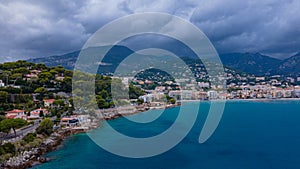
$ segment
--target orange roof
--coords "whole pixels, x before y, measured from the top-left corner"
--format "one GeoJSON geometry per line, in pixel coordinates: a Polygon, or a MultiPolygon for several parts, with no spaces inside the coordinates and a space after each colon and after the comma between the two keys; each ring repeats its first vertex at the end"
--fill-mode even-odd
{"type": "Polygon", "coordinates": [[[47,109],[44,109],[41,108],[33,110],[34,111],[47,111],[47,109]]]}
{"type": "Polygon", "coordinates": [[[21,113],[25,111],[23,110],[13,109],[15,110],[7,111],[6,114],[18,113],[21,113]]]}
{"type": "Polygon", "coordinates": [[[73,120],[75,118],[62,118],[61,121],[66,121],[73,120]]]}
{"type": "Polygon", "coordinates": [[[53,103],[55,100],[56,99],[45,99],[44,102],[53,103]]]}

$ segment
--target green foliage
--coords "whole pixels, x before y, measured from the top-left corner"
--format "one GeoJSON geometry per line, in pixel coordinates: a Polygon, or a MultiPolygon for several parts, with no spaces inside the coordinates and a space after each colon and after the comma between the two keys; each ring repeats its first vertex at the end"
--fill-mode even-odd
{"type": "Polygon", "coordinates": [[[51,78],[52,78],[52,74],[50,72],[46,71],[43,72],[38,75],[38,81],[41,83],[46,83],[50,82],[51,78]]]}
{"type": "Polygon", "coordinates": [[[168,100],[169,103],[174,104],[176,103],[176,100],[174,98],[170,98],[172,99],[168,100]]]}
{"type": "Polygon", "coordinates": [[[15,130],[23,127],[27,125],[28,124],[27,121],[26,121],[22,119],[5,119],[1,121],[0,124],[0,131],[6,133],[7,133],[12,129],[13,129],[15,134],[16,136],[16,132],[15,130]]]}
{"type": "Polygon", "coordinates": [[[136,99],[140,96],[144,95],[146,93],[139,88],[134,86],[135,85],[130,84],[129,87],[129,98],[132,99],[136,99]]]}
{"type": "Polygon", "coordinates": [[[97,103],[99,108],[109,108],[110,106],[110,104],[105,101],[102,97],[103,96],[97,95],[96,98],[97,103]]]}
{"type": "Polygon", "coordinates": [[[6,143],[0,146],[0,155],[9,154],[15,155],[16,151],[15,145],[11,143],[6,143]]]}
{"type": "Polygon", "coordinates": [[[53,103],[53,105],[60,107],[63,107],[65,105],[64,100],[58,99],[60,100],[55,100],[53,103]]]}
{"type": "Polygon", "coordinates": [[[43,94],[47,93],[47,91],[44,87],[41,87],[37,88],[34,92],[34,93],[38,93],[43,94]]]}
{"type": "Polygon", "coordinates": [[[23,140],[27,143],[33,142],[35,140],[36,136],[36,134],[34,133],[29,133],[25,136],[24,136],[22,140],[23,140]]]}
{"type": "Polygon", "coordinates": [[[50,136],[53,132],[53,127],[54,125],[50,118],[45,118],[40,124],[40,125],[36,130],[36,131],[38,134],[42,134],[48,136],[50,136]]]}
{"type": "Polygon", "coordinates": [[[166,94],[167,103],[174,104],[176,103],[176,100],[174,98],[167,95],[166,94]]]}
{"type": "Polygon", "coordinates": [[[7,103],[8,101],[8,94],[9,96],[8,92],[4,91],[0,91],[0,102],[3,103],[7,103]]]}
{"type": "Polygon", "coordinates": [[[144,100],[142,99],[137,99],[138,106],[139,105],[144,103],[144,100]]]}
{"type": "Polygon", "coordinates": [[[26,74],[30,74],[30,72],[27,68],[21,67],[22,68],[17,68],[12,71],[15,75],[15,73],[26,74]]]}

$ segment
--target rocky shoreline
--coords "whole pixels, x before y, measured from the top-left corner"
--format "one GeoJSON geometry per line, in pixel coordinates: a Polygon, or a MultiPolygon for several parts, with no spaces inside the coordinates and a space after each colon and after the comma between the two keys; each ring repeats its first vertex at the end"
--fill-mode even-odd
{"type": "MultiPolygon", "coordinates": [[[[39,147],[32,148],[30,151],[25,151],[21,153],[14,157],[12,157],[8,160],[1,164],[1,169],[26,169],[39,164],[44,163],[50,160],[42,156],[45,154],[54,150],[55,150],[62,144],[63,140],[73,134],[77,134],[79,133],[86,132],[86,130],[82,131],[82,130],[75,131],[69,128],[70,129],[61,129],[53,133],[41,143],[39,147]]],[[[111,112],[106,115],[107,116],[102,117],[102,120],[112,120],[120,117],[123,116],[131,115],[146,111],[153,109],[157,109],[170,108],[174,107],[179,106],[179,104],[176,104],[172,105],[167,105],[156,107],[146,106],[136,107],[135,111],[130,111],[132,112],[121,110],[118,114],[116,109],[110,110],[108,110],[108,109],[100,113],[102,114],[106,112],[111,112]]]]}
{"type": "Polygon", "coordinates": [[[39,147],[32,148],[30,151],[25,151],[21,153],[14,157],[12,157],[8,160],[1,164],[1,168],[4,169],[25,169],[33,166],[38,164],[47,162],[49,160],[44,157],[41,157],[46,153],[55,150],[59,146],[60,146],[64,139],[69,136],[71,135],[71,130],[61,130],[51,134],[50,136],[41,143],[39,147]]]}

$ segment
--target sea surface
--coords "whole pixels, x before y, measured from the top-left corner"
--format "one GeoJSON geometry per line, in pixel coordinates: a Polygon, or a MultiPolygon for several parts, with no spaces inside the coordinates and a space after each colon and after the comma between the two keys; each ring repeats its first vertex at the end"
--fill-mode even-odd
{"type": "MultiPolygon", "coordinates": [[[[69,138],[63,143],[63,147],[46,155],[52,161],[33,167],[36,169],[300,169],[300,101],[254,101],[231,101],[227,102],[223,116],[219,125],[215,132],[209,140],[203,144],[199,144],[198,139],[210,106],[210,102],[201,102],[198,117],[196,123],[188,135],[184,138],[182,142],[170,150],[160,155],[148,158],[136,159],[122,157],[110,153],[106,151],[93,142],[88,135],[84,134],[75,135],[69,138]]],[[[178,115],[179,106],[171,109],[166,109],[162,115],[152,123],[146,124],[133,123],[125,118],[120,118],[109,122],[110,125],[120,132],[129,136],[144,137],[148,137],[156,135],[164,131],[170,127],[178,115]]],[[[109,128],[104,125],[95,130],[98,132],[105,132],[109,128]]],[[[159,110],[152,110],[133,116],[144,116],[148,113],[154,113],[159,110]]],[[[190,103],[185,106],[194,106],[195,103],[190,103]]]]}

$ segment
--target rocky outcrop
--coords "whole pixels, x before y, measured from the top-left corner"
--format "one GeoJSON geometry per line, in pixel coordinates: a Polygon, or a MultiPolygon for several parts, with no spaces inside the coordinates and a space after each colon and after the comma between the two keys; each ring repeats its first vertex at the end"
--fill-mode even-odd
{"type": "Polygon", "coordinates": [[[46,161],[49,160],[42,156],[43,155],[48,152],[51,151],[55,150],[62,142],[65,137],[70,135],[71,133],[70,131],[66,130],[65,131],[61,131],[57,133],[53,133],[50,137],[46,138],[40,145],[41,146],[33,148],[29,151],[25,151],[21,153],[20,153],[16,156],[11,158],[2,164],[1,168],[6,169],[25,169],[35,164],[48,162],[46,161]]]}

